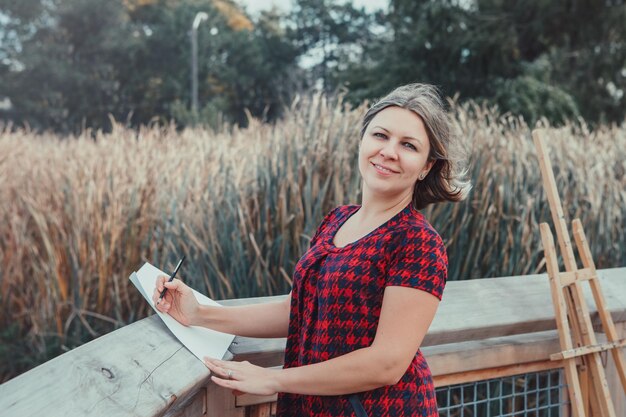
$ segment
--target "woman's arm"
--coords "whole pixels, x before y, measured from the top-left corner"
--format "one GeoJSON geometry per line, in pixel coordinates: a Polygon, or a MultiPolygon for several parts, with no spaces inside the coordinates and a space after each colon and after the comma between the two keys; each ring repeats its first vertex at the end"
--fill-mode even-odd
{"type": "Polygon", "coordinates": [[[433,319],[439,303],[438,298],[424,291],[408,287],[390,286],[385,289],[380,318],[375,338],[371,346],[357,350],[333,359],[315,364],[279,370],[261,368],[246,362],[228,362],[209,359],[205,362],[215,375],[211,378],[218,384],[239,391],[262,395],[267,395],[279,392],[313,395],[338,395],[359,392],[397,383],[407,370],[417,351],[433,319]],[[227,379],[230,370],[232,379],[227,379]]]}
{"type": "Polygon", "coordinates": [[[191,324],[202,326],[218,331],[246,337],[267,338],[274,338],[287,337],[288,332],[291,296],[291,292],[284,301],[240,306],[227,306],[223,307],[211,306],[201,306],[196,316],[191,324]]]}
{"type": "Polygon", "coordinates": [[[270,303],[228,307],[214,306],[205,306],[198,303],[192,290],[179,279],[168,282],[168,276],[159,276],[156,283],[153,298],[154,305],[160,312],[168,314],[182,324],[187,326],[192,325],[208,327],[214,330],[246,337],[287,337],[290,311],[291,292],[284,301],[270,303]],[[168,291],[162,299],[159,298],[166,287],[168,291]]]}

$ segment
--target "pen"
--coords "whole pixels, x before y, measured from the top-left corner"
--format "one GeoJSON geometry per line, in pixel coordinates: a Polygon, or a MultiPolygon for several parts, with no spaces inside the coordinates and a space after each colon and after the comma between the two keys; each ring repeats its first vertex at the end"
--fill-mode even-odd
{"type": "MultiPolygon", "coordinates": [[[[185,258],[185,256],[183,256],[178,263],[174,271],[167,282],[171,282],[175,277],[183,262],[185,258]]],[[[157,303],[158,305],[166,293],[168,288],[164,288],[159,297],[157,303]]]]}

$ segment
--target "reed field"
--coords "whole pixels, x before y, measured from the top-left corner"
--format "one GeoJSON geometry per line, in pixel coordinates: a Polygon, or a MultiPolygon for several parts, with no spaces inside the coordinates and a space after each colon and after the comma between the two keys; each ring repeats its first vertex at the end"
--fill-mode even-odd
{"type": "MultiPolygon", "coordinates": [[[[87,131],[78,137],[66,138],[6,128],[0,134],[0,383],[54,356],[149,314],[148,307],[127,277],[147,260],[168,272],[183,254],[188,256],[180,275],[192,286],[215,299],[284,294],[289,291],[293,268],[324,215],[336,205],[359,202],[360,182],[357,166],[360,121],[366,107],[351,108],[338,99],[315,96],[294,102],[282,121],[269,125],[252,120],[248,128],[190,129],[179,131],[173,126],[143,127],[135,131],[117,123],[110,134],[87,131]]],[[[537,273],[545,271],[538,223],[551,220],[529,127],[521,120],[478,105],[453,105],[454,128],[468,148],[473,189],[466,201],[426,208],[425,214],[446,242],[449,258],[449,281],[537,273]]],[[[568,221],[580,216],[599,269],[626,265],[626,126],[601,126],[591,131],[582,121],[555,128],[546,125],[550,154],[568,221]]]]}

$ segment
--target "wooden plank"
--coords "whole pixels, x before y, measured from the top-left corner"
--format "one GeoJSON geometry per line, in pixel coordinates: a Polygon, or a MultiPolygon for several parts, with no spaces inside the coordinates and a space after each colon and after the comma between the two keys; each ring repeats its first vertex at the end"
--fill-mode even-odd
{"type": "Polygon", "coordinates": [[[269,404],[261,404],[250,406],[249,413],[249,417],[270,417],[271,415],[271,404],[267,403],[269,404]]]}
{"type": "Polygon", "coordinates": [[[245,407],[254,405],[261,404],[276,402],[278,395],[276,394],[267,396],[263,396],[247,394],[243,394],[238,396],[236,400],[236,405],[239,407],[245,407]]]}
{"type": "Polygon", "coordinates": [[[236,407],[236,399],[231,390],[219,386],[213,383],[209,383],[207,387],[207,417],[245,417],[245,408],[236,407]]]}
{"type": "Polygon", "coordinates": [[[207,410],[206,405],[207,407],[207,391],[205,387],[196,394],[187,406],[181,411],[172,415],[176,417],[202,417],[206,416],[207,410]]]}
{"type": "MultiPolygon", "coordinates": [[[[623,389],[623,387],[613,356],[605,352],[603,356],[606,366],[607,379],[608,381],[615,408],[616,415],[621,416],[626,416],[626,394],[623,389]]],[[[622,323],[615,323],[616,329],[620,338],[626,338],[626,322],[622,323]]],[[[622,355],[626,355],[626,347],[622,347],[620,350],[622,355]]],[[[603,335],[599,333],[598,336],[602,337],[603,335]]]]}
{"type": "Polygon", "coordinates": [[[157,316],[152,316],[108,334],[56,358],[0,386],[0,407],[3,417],[37,415],[69,417],[74,416],[107,416],[118,415],[151,416],[177,412],[182,409],[205,384],[209,374],[207,368],[181,345],[157,316]]]}
{"type": "MultiPolygon", "coordinates": [[[[551,352],[559,349],[559,338],[555,330],[519,335],[504,336],[477,341],[469,341],[457,343],[425,347],[420,349],[425,357],[434,377],[456,374],[473,375],[477,371],[485,369],[507,369],[517,365],[547,363],[551,352]]],[[[266,396],[258,396],[246,394],[236,397],[236,405],[239,407],[272,402],[276,401],[278,395],[266,396]]],[[[544,369],[553,369],[563,366],[557,361],[544,369]]],[[[455,377],[455,381],[468,382],[461,379],[455,377]]]]}
{"type": "Polygon", "coordinates": [[[469,341],[453,344],[425,347],[420,349],[426,360],[433,376],[452,374],[462,372],[470,372],[483,369],[488,369],[549,360],[549,353],[559,349],[559,340],[557,332],[553,330],[523,335],[515,335],[486,339],[478,341],[469,341]]]}
{"type": "MultiPolygon", "coordinates": [[[[590,395],[595,395],[597,400],[597,404],[600,408],[598,413],[593,413],[602,417],[616,417],[605,374],[601,359],[599,353],[595,352],[583,357],[588,360],[588,365],[593,383],[590,386],[590,395]]],[[[580,322],[582,328],[586,330],[582,335],[582,341],[585,346],[594,345],[598,344],[596,338],[591,321],[586,301],[583,295],[581,287],[578,283],[575,283],[567,289],[572,289],[572,294],[575,300],[576,311],[576,315],[580,322]]]]}
{"type": "Polygon", "coordinates": [[[570,272],[560,272],[560,281],[562,286],[570,285],[575,282],[580,282],[590,280],[596,277],[595,271],[588,268],[583,268],[585,269],[580,269],[576,271],[570,272]]]}
{"type": "MultiPolygon", "coordinates": [[[[3,417],[21,417],[27,415],[43,415],[50,417],[133,415],[139,417],[150,417],[184,409],[185,402],[191,399],[196,392],[207,384],[208,371],[203,364],[183,348],[156,316],[151,316],[116,331],[75,349],[5,383],[0,386],[0,407],[3,417]]],[[[421,348],[434,372],[439,365],[425,352],[431,348],[449,348],[458,343],[474,343],[478,345],[484,340],[554,330],[556,326],[549,290],[549,281],[546,273],[526,276],[481,279],[447,282],[443,300],[421,348]]],[[[596,271],[605,294],[607,307],[615,323],[626,322],[626,279],[626,268],[615,268],[596,271]]],[[[247,344],[244,338],[237,338],[238,345],[230,348],[238,355],[244,354],[254,364],[258,356],[270,366],[282,364],[285,339],[255,340],[254,344],[247,344]]],[[[540,354],[540,346],[531,344],[520,345],[519,354],[526,349],[534,355],[540,354]]],[[[501,346],[503,363],[510,361],[510,347],[501,346]]],[[[476,353],[476,362],[488,366],[492,362],[476,353]]],[[[554,349],[544,350],[544,356],[559,350],[558,341],[554,338],[554,349]]],[[[600,325],[600,317],[592,312],[592,322],[600,325]]],[[[590,292],[584,294],[589,300],[593,299],[590,292]]]]}
{"type": "MultiPolygon", "coordinates": [[[[560,342],[562,350],[572,350],[572,344],[569,323],[566,313],[568,310],[563,295],[553,237],[549,227],[547,223],[540,223],[540,231],[550,283],[552,296],[560,342]]],[[[568,385],[568,392],[574,414],[575,417],[584,417],[588,415],[585,411],[584,393],[581,388],[575,361],[572,359],[564,361],[563,365],[568,385]]]]}
{"type": "Polygon", "coordinates": [[[584,364],[578,367],[580,384],[581,386],[581,390],[583,397],[587,399],[584,403],[585,414],[591,416],[591,403],[589,398],[590,388],[589,390],[590,380],[590,375],[588,367],[586,361],[584,364]]]}
{"type": "Polygon", "coordinates": [[[543,139],[545,133],[545,129],[537,129],[532,132],[533,140],[536,148],[545,191],[549,204],[552,217],[565,267],[567,272],[576,270],[576,263],[566,224],[561,202],[557,187],[551,162],[548,156],[547,148],[543,139]]]}
{"type": "Polygon", "coordinates": [[[564,351],[550,355],[551,360],[561,360],[589,354],[595,352],[600,352],[607,351],[612,349],[619,348],[626,346],[626,339],[614,342],[600,343],[596,345],[592,346],[586,346],[569,350],[564,351]]]}
{"type": "MultiPolygon", "coordinates": [[[[593,279],[590,284],[594,299],[605,332],[610,342],[616,343],[620,340],[611,316],[607,312],[606,302],[601,288],[601,284],[597,279],[593,279]]],[[[587,239],[580,219],[573,220],[573,231],[578,250],[584,266],[593,273],[595,278],[595,264],[593,260],[587,239]]],[[[626,361],[620,350],[615,349],[611,351],[624,392],[626,394],[626,361]]],[[[622,343],[618,346],[624,346],[622,343]]]]}
{"type": "Polygon", "coordinates": [[[478,370],[467,372],[462,372],[451,374],[433,376],[433,381],[436,388],[451,385],[481,381],[496,378],[500,378],[527,373],[538,372],[561,368],[563,364],[558,362],[548,360],[539,362],[520,364],[509,366],[478,370]]]}
{"type": "MultiPolygon", "coordinates": [[[[564,216],[551,162],[547,155],[547,148],[543,139],[544,134],[544,130],[535,130],[532,133],[534,143],[536,148],[545,191],[549,204],[554,226],[557,234],[557,238],[566,269],[566,273],[575,273],[577,269],[573,251],[564,216]]],[[[585,319],[581,314],[580,307],[577,303],[574,293],[578,294],[579,288],[575,280],[573,284],[573,290],[570,285],[565,289],[564,296],[567,314],[569,318],[568,322],[571,326],[571,333],[573,337],[573,342],[578,346],[583,342],[583,338],[587,333],[587,327],[580,321],[585,319]],[[578,314],[574,313],[578,310],[578,314]]],[[[586,391],[582,390],[582,396],[583,403],[588,403],[587,398],[586,391]]],[[[566,373],[568,381],[572,374],[569,363],[566,373]]],[[[552,240],[552,235],[550,231],[550,240],[552,240]]],[[[567,335],[568,339],[571,340],[571,336],[567,335]]],[[[558,262],[556,268],[558,272],[558,262]]],[[[587,361],[584,357],[582,361],[587,361]]],[[[546,247],[544,243],[544,251],[546,247]]],[[[556,258],[556,250],[554,254],[556,258]]]]}
{"type": "Polygon", "coordinates": [[[562,350],[570,350],[573,348],[570,331],[570,325],[567,315],[568,311],[562,289],[562,285],[560,281],[560,276],[552,234],[547,223],[540,223],[540,232],[543,246],[550,285],[552,299],[559,336],[561,343],[562,350]]]}
{"type": "MultiPolygon", "coordinates": [[[[466,281],[451,281],[446,284],[443,300],[424,340],[422,346],[430,346],[509,335],[529,333],[556,329],[553,306],[551,300],[549,278],[547,274],[536,274],[519,277],[509,277],[477,279],[466,281]],[[467,294],[476,295],[468,299],[467,294]]],[[[247,360],[265,366],[273,366],[282,363],[286,339],[258,339],[237,337],[231,349],[235,356],[235,360],[247,360]]],[[[626,268],[615,268],[597,271],[598,276],[605,290],[607,306],[612,315],[614,322],[626,321],[626,309],[623,301],[626,297],[626,287],[622,278],[626,273],[626,268]]],[[[592,321],[595,325],[601,323],[596,311],[592,309],[592,321]]],[[[592,293],[585,287],[584,292],[587,300],[593,301],[592,293]]]]}

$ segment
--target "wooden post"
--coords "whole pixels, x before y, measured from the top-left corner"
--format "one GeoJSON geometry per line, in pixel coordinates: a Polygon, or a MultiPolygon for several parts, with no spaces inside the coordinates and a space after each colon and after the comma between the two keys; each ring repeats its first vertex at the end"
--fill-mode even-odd
{"type": "Polygon", "coordinates": [[[236,407],[235,400],[236,397],[233,395],[231,390],[222,387],[211,382],[207,387],[207,417],[245,417],[245,408],[241,407],[236,407]]]}

